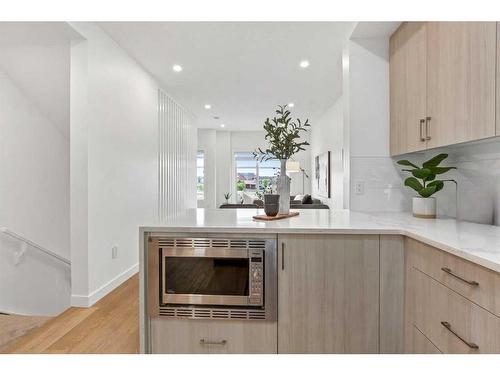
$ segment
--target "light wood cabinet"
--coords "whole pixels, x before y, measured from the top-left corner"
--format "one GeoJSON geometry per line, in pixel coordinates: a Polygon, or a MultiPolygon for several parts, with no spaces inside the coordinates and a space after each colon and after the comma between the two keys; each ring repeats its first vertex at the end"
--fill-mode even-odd
{"type": "Polygon", "coordinates": [[[431,347],[426,345],[419,333],[431,342],[441,353],[500,353],[500,318],[495,315],[497,296],[496,284],[500,275],[477,265],[406,237],[405,242],[406,283],[405,300],[405,352],[412,353],[433,352],[431,347]]]}
{"type": "Polygon", "coordinates": [[[414,268],[418,269],[468,299],[496,315],[500,317],[500,274],[477,265],[473,263],[457,257],[412,239],[408,238],[404,241],[409,261],[414,268]]]}
{"type": "Polygon", "coordinates": [[[414,324],[438,349],[444,353],[459,354],[500,353],[500,319],[446,287],[427,275],[415,269],[415,320],[414,324]]]}
{"type": "Polygon", "coordinates": [[[391,36],[390,45],[391,155],[395,155],[495,136],[496,105],[495,101],[497,58],[497,25],[493,22],[437,22],[417,23],[409,22],[404,24],[391,36]]]}
{"type": "Polygon", "coordinates": [[[182,354],[186,353],[201,354],[217,353],[222,354],[238,354],[277,353],[277,322],[251,321],[228,321],[185,319],[153,318],[151,323],[151,341],[152,353],[163,354],[182,354]]]}
{"type": "MultiPolygon", "coordinates": [[[[497,83],[496,86],[496,136],[500,135],[500,83],[497,83]]],[[[500,35],[499,37],[500,29],[500,22],[497,22],[497,54],[496,77],[500,77],[500,35]]]]}
{"type": "Polygon", "coordinates": [[[495,136],[495,86],[496,54],[496,22],[428,22],[427,27],[427,114],[430,118],[428,125],[428,147],[436,147],[495,136]]]}
{"type": "Polygon", "coordinates": [[[426,22],[409,22],[404,24],[391,36],[390,43],[390,138],[391,155],[396,155],[404,153],[422,150],[427,147],[425,135],[426,101],[426,22]]]}
{"type": "Polygon", "coordinates": [[[412,337],[413,341],[412,346],[413,344],[413,354],[442,354],[439,350],[423,333],[413,326],[413,333],[412,337]]]}
{"type": "Polygon", "coordinates": [[[278,247],[280,254],[278,264],[278,353],[378,353],[379,346],[379,235],[278,235],[278,247]]]}

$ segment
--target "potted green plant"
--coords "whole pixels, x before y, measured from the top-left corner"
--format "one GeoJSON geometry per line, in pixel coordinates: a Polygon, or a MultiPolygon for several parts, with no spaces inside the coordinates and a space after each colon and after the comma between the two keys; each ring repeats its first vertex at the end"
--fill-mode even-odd
{"type": "Polygon", "coordinates": [[[432,195],[443,189],[445,182],[454,182],[456,185],[456,180],[448,179],[443,180],[435,178],[457,167],[443,167],[439,166],[441,162],[447,158],[448,154],[442,153],[423,163],[421,167],[407,160],[400,160],[396,163],[411,169],[402,169],[403,171],[411,173],[413,176],[406,178],[404,184],[417,192],[419,196],[413,197],[412,206],[413,216],[423,218],[436,218],[436,199],[432,195]]]}
{"type": "Polygon", "coordinates": [[[269,147],[264,150],[259,148],[253,153],[255,158],[261,161],[276,159],[280,160],[281,167],[277,185],[277,192],[279,195],[279,214],[288,214],[290,206],[290,179],[286,174],[286,161],[301,150],[305,150],[305,146],[310,144],[306,141],[301,140],[300,133],[305,132],[310,125],[307,118],[304,123],[299,119],[293,120],[289,111],[286,105],[279,105],[276,111],[276,116],[271,119],[267,118],[263,127],[266,133],[265,138],[269,143],[269,147]]]}

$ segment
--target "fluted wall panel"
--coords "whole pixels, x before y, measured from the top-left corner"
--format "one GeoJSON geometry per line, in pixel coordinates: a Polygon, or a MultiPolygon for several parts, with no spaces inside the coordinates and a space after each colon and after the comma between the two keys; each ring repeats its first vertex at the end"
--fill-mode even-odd
{"type": "Polygon", "coordinates": [[[158,90],[158,209],[158,215],[160,220],[171,214],[190,208],[196,207],[196,148],[197,142],[195,122],[194,116],[188,111],[177,103],[162,90],[158,90]]]}

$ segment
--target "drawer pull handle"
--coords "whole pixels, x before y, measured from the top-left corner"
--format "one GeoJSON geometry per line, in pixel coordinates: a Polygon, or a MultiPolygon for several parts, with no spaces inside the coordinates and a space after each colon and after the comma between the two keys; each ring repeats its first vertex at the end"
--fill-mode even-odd
{"type": "Polygon", "coordinates": [[[469,348],[474,349],[479,349],[479,347],[477,344],[469,342],[464,339],[453,330],[450,323],[445,321],[441,321],[441,324],[454,335],[460,340],[468,346],[469,348]]]}
{"type": "Polygon", "coordinates": [[[458,279],[470,285],[471,286],[477,286],[480,284],[476,281],[467,280],[460,276],[454,273],[450,268],[446,267],[442,267],[441,270],[458,279]]]}
{"type": "Polygon", "coordinates": [[[200,339],[200,344],[203,345],[225,345],[227,342],[228,341],[224,339],[219,341],[212,341],[204,339],[200,339]]]}

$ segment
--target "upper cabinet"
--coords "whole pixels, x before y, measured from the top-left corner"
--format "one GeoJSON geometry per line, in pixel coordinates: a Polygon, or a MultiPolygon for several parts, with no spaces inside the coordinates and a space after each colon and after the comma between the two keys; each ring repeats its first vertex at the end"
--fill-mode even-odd
{"type": "Polygon", "coordinates": [[[403,24],[392,36],[390,42],[391,138],[391,154],[395,155],[495,136],[496,44],[496,22],[437,22],[417,23],[409,22],[403,24]]]}

